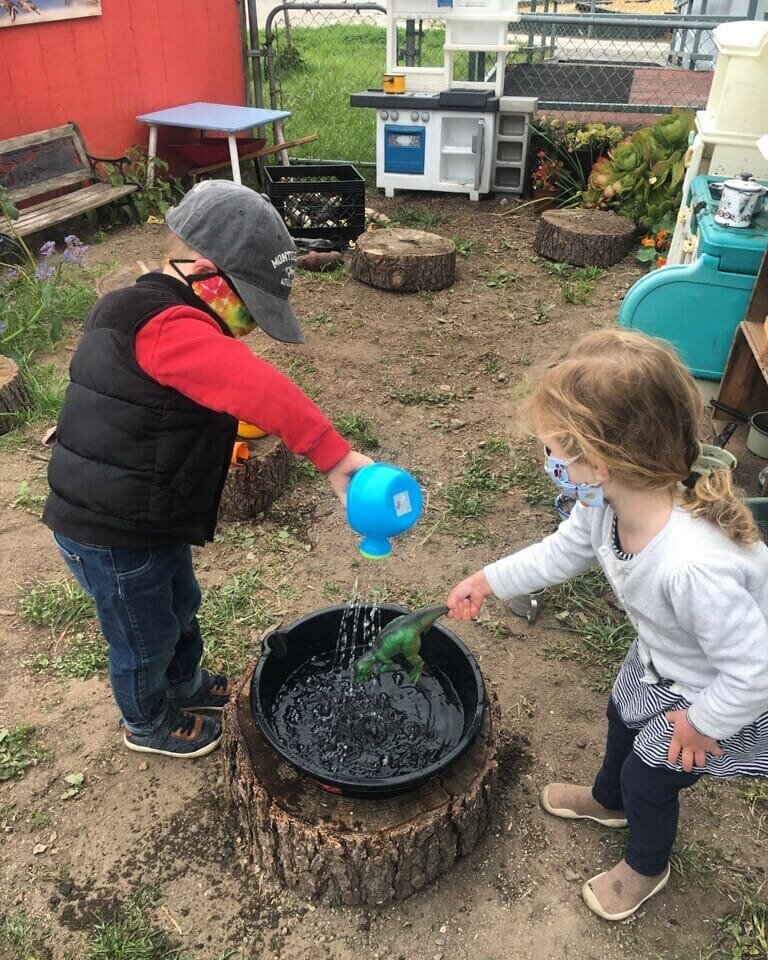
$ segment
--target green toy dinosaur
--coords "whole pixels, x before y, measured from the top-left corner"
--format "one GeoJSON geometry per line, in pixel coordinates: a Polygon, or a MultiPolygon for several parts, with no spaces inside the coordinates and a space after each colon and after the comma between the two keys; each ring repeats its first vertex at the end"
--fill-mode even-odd
{"type": "Polygon", "coordinates": [[[378,635],[372,649],[355,662],[354,669],[355,680],[363,681],[391,666],[393,659],[399,655],[404,657],[411,666],[410,678],[412,683],[418,683],[425,663],[420,655],[421,641],[422,634],[439,618],[447,613],[449,608],[444,605],[432,605],[398,617],[385,626],[378,635]]]}

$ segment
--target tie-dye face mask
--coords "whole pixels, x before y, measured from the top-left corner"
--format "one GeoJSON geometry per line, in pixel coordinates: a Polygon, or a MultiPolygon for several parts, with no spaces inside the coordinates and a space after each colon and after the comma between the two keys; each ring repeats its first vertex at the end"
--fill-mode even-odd
{"type": "Polygon", "coordinates": [[[186,276],[176,267],[176,263],[185,263],[196,262],[189,260],[171,260],[169,265],[188,283],[194,294],[206,304],[226,325],[236,337],[243,337],[256,328],[256,322],[224,273],[220,271],[186,276]]]}

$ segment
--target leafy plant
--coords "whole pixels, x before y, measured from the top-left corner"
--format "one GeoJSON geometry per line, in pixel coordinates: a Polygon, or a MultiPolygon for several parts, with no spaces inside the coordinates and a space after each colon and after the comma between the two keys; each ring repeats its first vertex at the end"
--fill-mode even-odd
{"type": "Polygon", "coordinates": [[[34,587],[20,597],[20,606],[22,614],[28,622],[38,626],[48,626],[54,636],[66,631],[86,620],[94,617],[93,601],[71,579],[47,582],[38,587],[34,587]]]}
{"type": "Polygon", "coordinates": [[[578,205],[581,201],[581,194],[586,188],[590,170],[597,159],[623,139],[624,133],[621,127],[602,123],[586,123],[539,117],[532,126],[532,143],[536,160],[531,175],[532,184],[535,190],[556,194],[560,199],[559,206],[578,205]]]}
{"type": "Polygon", "coordinates": [[[675,212],[680,204],[684,174],[684,156],[687,150],[689,135],[693,130],[693,113],[689,111],[674,111],[669,115],[663,117],[653,126],[639,130],[616,146],[609,154],[596,162],[589,177],[588,188],[583,195],[584,205],[613,210],[632,219],[647,231],[661,223],[664,217],[675,212]]]}
{"type": "Polygon", "coordinates": [[[141,220],[145,221],[152,216],[164,219],[168,210],[184,193],[181,181],[176,177],[170,174],[167,162],[158,157],[149,158],[144,147],[133,145],[125,152],[129,163],[117,164],[101,161],[99,170],[107,181],[116,186],[128,184],[136,185],[139,189],[130,196],[141,220]]]}
{"type": "Polygon", "coordinates": [[[675,222],[672,213],[666,213],[659,224],[655,224],[641,240],[635,256],[640,262],[648,263],[650,271],[666,265],[666,257],[671,241],[674,230],[675,222]]]}
{"type": "Polygon", "coordinates": [[[27,726],[21,726],[13,729],[5,728],[0,728],[0,782],[16,778],[21,778],[28,767],[36,764],[49,755],[48,751],[35,744],[36,735],[33,727],[27,726]]]}
{"type": "Polygon", "coordinates": [[[375,434],[374,425],[369,418],[361,414],[342,414],[334,419],[334,425],[339,432],[359,449],[364,450],[373,450],[379,448],[380,444],[375,434]]]}
{"type": "Polygon", "coordinates": [[[517,281],[517,278],[507,266],[500,265],[490,271],[482,273],[481,277],[489,288],[503,288],[517,281]]]}
{"type": "Polygon", "coordinates": [[[20,361],[27,360],[35,353],[56,343],[62,337],[63,323],[69,319],[82,319],[95,300],[95,294],[91,286],[73,277],[72,271],[83,270],[88,249],[74,234],[65,237],[63,250],[59,256],[55,241],[45,241],[36,255],[13,225],[19,214],[6,189],[0,186],[0,210],[6,219],[4,230],[8,238],[2,249],[0,265],[0,354],[11,356],[20,361]]]}

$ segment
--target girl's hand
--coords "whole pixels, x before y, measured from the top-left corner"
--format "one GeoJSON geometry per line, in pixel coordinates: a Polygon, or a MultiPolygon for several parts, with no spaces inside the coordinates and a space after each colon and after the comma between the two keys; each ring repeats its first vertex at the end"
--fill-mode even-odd
{"type": "Polygon", "coordinates": [[[706,755],[721,756],[724,752],[716,740],[700,733],[690,724],[685,709],[668,712],[664,715],[673,728],[673,733],[668,752],[668,760],[670,764],[675,765],[680,757],[683,772],[690,773],[694,766],[703,767],[706,762],[706,755]]]}
{"type": "Polygon", "coordinates": [[[469,620],[477,617],[485,598],[493,594],[483,571],[481,570],[462,581],[452,589],[446,600],[446,604],[449,608],[448,619],[461,620],[469,620]]]}
{"type": "Polygon", "coordinates": [[[346,505],[346,491],[352,476],[356,471],[373,462],[372,458],[351,449],[326,475],[335,493],[343,505],[346,505]]]}

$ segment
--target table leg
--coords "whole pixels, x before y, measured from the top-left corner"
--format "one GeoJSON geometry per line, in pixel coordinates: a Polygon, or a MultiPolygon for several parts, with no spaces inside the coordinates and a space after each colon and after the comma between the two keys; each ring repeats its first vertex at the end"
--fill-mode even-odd
{"type": "Polygon", "coordinates": [[[234,182],[240,184],[242,183],[239,162],[239,156],[237,148],[237,141],[234,134],[230,134],[228,137],[229,148],[232,173],[234,182]]]}
{"type": "Polygon", "coordinates": [[[150,125],[149,134],[148,156],[147,167],[147,182],[150,186],[154,180],[154,169],[155,165],[153,161],[157,154],[157,139],[158,129],[157,125],[150,125]]]}

